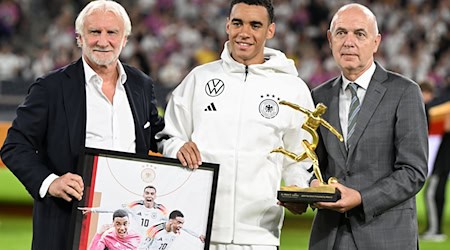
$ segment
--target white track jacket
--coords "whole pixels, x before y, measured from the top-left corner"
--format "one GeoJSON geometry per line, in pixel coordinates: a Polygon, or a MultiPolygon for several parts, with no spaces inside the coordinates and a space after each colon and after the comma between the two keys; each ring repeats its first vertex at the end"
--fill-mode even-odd
{"type": "Polygon", "coordinates": [[[277,205],[277,195],[282,177],[287,185],[306,187],[312,174],[306,170],[311,167],[311,161],[296,162],[279,153],[269,153],[274,149],[281,146],[297,154],[305,152],[300,142],[305,138],[311,142],[311,136],[301,128],[306,115],[287,106],[278,104],[282,99],[314,111],[314,106],[308,87],[299,77],[293,62],[280,51],[268,48],[264,51],[266,59],[265,63],[261,64],[246,66],[237,62],[231,57],[226,43],[220,60],[199,66],[192,70],[173,92],[165,112],[165,129],[158,134],[159,138],[170,138],[160,142],[165,156],[176,158],[176,154],[185,142],[192,141],[196,143],[201,153],[203,162],[220,163],[219,175],[211,241],[217,243],[226,243],[256,245],[279,245],[279,238],[284,215],[283,208],[277,205]]]}

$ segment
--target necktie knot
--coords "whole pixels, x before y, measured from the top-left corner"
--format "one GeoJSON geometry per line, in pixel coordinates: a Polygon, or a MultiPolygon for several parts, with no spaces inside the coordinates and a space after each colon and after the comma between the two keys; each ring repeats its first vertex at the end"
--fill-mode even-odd
{"type": "Polygon", "coordinates": [[[358,84],[357,84],[353,82],[351,82],[347,87],[347,89],[349,89],[352,95],[352,97],[356,95],[357,95],[358,84]]]}

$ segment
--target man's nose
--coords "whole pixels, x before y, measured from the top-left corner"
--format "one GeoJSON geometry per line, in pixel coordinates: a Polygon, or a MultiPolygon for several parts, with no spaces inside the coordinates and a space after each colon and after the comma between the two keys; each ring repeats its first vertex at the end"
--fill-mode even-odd
{"type": "Polygon", "coordinates": [[[247,37],[251,36],[249,35],[251,31],[251,25],[247,25],[246,24],[242,25],[242,27],[239,33],[239,36],[243,37],[247,37]]]}
{"type": "Polygon", "coordinates": [[[101,35],[100,33],[99,38],[97,42],[97,45],[102,46],[107,46],[109,44],[108,39],[108,34],[105,32],[101,32],[101,35]]]}
{"type": "Polygon", "coordinates": [[[347,34],[345,38],[343,46],[344,45],[346,47],[353,47],[355,44],[356,37],[352,34],[347,34]]]}

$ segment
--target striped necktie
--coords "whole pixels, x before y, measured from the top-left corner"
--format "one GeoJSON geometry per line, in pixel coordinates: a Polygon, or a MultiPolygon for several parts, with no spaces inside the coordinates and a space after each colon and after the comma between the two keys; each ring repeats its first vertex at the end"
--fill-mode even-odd
{"type": "Polygon", "coordinates": [[[351,93],[351,100],[348,117],[348,121],[347,140],[347,147],[349,147],[348,143],[351,137],[354,132],[357,118],[359,110],[360,110],[360,102],[358,97],[357,94],[358,85],[357,84],[352,82],[347,87],[347,89],[349,89],[351,93]]]}

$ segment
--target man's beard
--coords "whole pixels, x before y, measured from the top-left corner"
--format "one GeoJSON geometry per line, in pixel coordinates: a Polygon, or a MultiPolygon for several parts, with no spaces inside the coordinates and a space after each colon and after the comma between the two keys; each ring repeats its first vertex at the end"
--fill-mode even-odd
{"type": "MultiPolygon", "coordinates": [[[[113,54],[110,56],[101,58],[95,55],[94,49],[89,48],[83,48],[86,49],[86,54],[89,59],[89,60],[98,65],[103,66],[107,66],[111,64],[117,60],[118,56],[114,54],[113,54]]],[[[97,51],[100,49],[96,48],[95,49],[97,51]]],[[[115,53],[113,52],[107,52],[110,53],[115,53]]],[[[100,53],[102,53],[101,51],[100,53]]]]}

